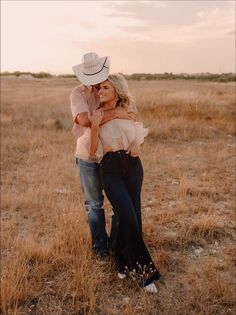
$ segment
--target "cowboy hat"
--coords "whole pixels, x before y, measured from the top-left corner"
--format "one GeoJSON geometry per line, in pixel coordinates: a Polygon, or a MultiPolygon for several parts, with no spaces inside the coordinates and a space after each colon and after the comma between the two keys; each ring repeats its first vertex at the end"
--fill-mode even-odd
{"type": "Polygon", "coordinates": [[[74,66],[72,67],[73,71],[80,82],[86,85],[94,85],[100,83],[104,81],[108,78],[109,74],[110,66],[109,57],[107,56],[103,57],[99,57],[96,53],[92,52],[86,54],[85,55],[84,53],[82,63],[74,66]]]}

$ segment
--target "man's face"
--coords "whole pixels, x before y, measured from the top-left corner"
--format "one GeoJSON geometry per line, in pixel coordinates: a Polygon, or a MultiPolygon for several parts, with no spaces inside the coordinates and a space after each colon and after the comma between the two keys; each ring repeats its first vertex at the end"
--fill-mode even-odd
{"type": "Polygon", "coordinates": [[[100,89],[100,83],[96,84],[91,86],[94,87],[98,92],[100,89]]]}

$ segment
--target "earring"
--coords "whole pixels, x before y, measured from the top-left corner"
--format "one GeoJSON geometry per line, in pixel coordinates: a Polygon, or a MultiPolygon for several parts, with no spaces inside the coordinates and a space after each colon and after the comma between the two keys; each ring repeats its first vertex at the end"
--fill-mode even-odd
{"type": "Polygon", "coordinates": [[[115,99],[116,101],[117,103],[119,99],[119,98],[118,94],[115,99]]]}

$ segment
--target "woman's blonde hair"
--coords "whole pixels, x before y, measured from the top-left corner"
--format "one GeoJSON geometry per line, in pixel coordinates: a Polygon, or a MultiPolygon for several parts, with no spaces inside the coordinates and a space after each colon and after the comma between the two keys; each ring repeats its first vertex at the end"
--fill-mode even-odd
{"type": "Polygon", "coordinates": [[[107,80],[111,83],[114,88],[116,92],[117,97],[117,101],[116,106],[120,106],[126,108],[127,110],[129,106],[130,107],[134,104],[134,100],[129,90],[127,82],[125,78],[120,74],[110,74],[107,80]]]}

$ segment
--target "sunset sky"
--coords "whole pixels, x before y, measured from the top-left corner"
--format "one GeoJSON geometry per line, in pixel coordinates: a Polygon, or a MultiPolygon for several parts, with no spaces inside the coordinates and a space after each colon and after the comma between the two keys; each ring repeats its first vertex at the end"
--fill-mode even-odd
{"type": "Polygon", "coordinates": [[[17,1],[1,0],[1,71],[30,71],[34,72],[45,71],[56,74],[63,73],[72,73],[72,66],[81,62],[82,55],[93,50],[102,56],[108,55],[111,57],[112,72],[121,72],[127,74],[140,72],[151,73],[171,72],[176,73],[185,72],[189,73],[210,72],[235,72],[235,1],[102,1],[17,1]]]}

